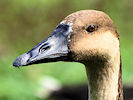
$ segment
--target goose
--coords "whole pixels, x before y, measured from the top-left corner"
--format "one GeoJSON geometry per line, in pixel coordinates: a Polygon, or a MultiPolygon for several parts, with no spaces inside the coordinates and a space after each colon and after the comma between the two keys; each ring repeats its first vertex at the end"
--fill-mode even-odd
{"type": "Polygon", "coordinates": [[[89,92],[89,96],[88,100],[123,100],[123,93],[122,76],[122,72],[121,59],[120,52],[119,35],[116,27],[112,20],[108,15],[101,11],[91,10],[82,10],[73,13],[69,15],[62,21],[58,24],[56,28],[50,36],[45,40],[41,42],[33,48],[27,52],[17,57],[13,63],[13,66],[17,67],[30,65],[33,64],[52,62],[60,61],[73,62],[78,62],[84,64],[85,66],[86,71],[87,75],[89,92]]]}

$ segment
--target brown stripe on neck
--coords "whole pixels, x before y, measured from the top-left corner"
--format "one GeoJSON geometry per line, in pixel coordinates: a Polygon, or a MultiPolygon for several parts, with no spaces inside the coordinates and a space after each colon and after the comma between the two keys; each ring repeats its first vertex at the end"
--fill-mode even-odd
{"type": "Polygon", "coordinates": [[[123,89],[122,76],[122,65],[121,56],[120,59],[120,69],[119,73],[118,86],[118,95],[116,100],[123,100],[123,89]]]}

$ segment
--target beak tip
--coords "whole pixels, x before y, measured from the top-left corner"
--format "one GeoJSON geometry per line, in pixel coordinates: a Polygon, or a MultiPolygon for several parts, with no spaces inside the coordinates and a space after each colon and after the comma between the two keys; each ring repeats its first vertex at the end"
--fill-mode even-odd
{"type": "Polygon", "coordinates": [[[13,63],[14,68],[15,67],[18,67],[22,65],[22,63],[21,65],[22,59],[19,57],[21,56],[17,57],[13,63]]]}
{"type": "Polygon", "coordinates": [[[13,63],[13,66],[16,67],[27,65],[27,62],[29,58],[29,55],[28,54],[24,54],[22,55],[17,57],[13,63]]]}
{"type": "Polygon", "coordinates": [[[17,67],[21,66],[20,63],[19,63],[15,60],[13,63],[14,68],[15,67],[17,67]]]}

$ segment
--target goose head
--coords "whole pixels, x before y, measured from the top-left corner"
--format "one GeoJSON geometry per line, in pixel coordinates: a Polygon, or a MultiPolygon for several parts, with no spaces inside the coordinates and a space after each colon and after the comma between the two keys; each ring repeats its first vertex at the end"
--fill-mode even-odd
{"type": "Polygon", "coordinates": [[[48,38],[37,45],[32,49],[16,58],[14,62],[13,61],[13,66],[17,67],[21,66],[25,66],[33,64],[60,61],[70,61],[79,62],[84,64],[86,69],[87,75],[89,82],[88,86],[89,86],[90,99],[93,100],[123,100],[122,83],[121,73],[120,60],[119,40],[119,36],[116,28],[113,22],[109,16],[103,12],[99,11],[91,10],[83,10],[71,14],[58,24],[56,28],[53,32],[48,38]]]}
{"type": "Polygon", "coordinates": [[[46,39],[24,54],[17,57],[13,63],[13,66],[17,67],[40,63],[52,62],[59,61],[72,61],[84,63],[84,64],[90,60],[106,60],[106,58],[110,58],[111,56],[115,55],[119,48],[118,34],[115,26],[112,20],[104,12],[92,10],[82,10],[84,11],[79,11],[71,14],[58,24],[56,28],[50,36],[46,39]]]}

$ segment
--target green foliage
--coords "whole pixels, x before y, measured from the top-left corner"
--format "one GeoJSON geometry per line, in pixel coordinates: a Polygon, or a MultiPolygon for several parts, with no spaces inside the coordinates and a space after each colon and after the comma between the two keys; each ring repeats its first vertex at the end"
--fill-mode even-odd
{"type": "Polygon", "coordinates": [[[107,13],[114,21],[118,29],[120,34],[121,50],[123,65],[123,75],[124,83],[132,82],[133,78],[133,64],[132,60],[133,52],[132,54],[133,48],[132,41],[133,33],[132,35],[133,15],[132,11],[133,9],[133,1],[129,0],[115,0],[111,1],[107,0],[70,0],[72,1],[64,0],[8,0],[0,0],[0,100],[40,100],[36,95],[37,88],[39,87],[39,80],[41,77],[49,75],[59,80],[64,84],[74,84],[86,82],[86,77],[85,70],[83,65],[78,63],[62,63],[64,62],[45,64],[33,65],[29,67],[26,67],[18,69],[10,67],[15,57],[21,54],[30,49],[38,43],[45,39],[52,31],[61,20],[69,14],[78,10],[87,9],[92,9],[101,10],[107,13]]]}

